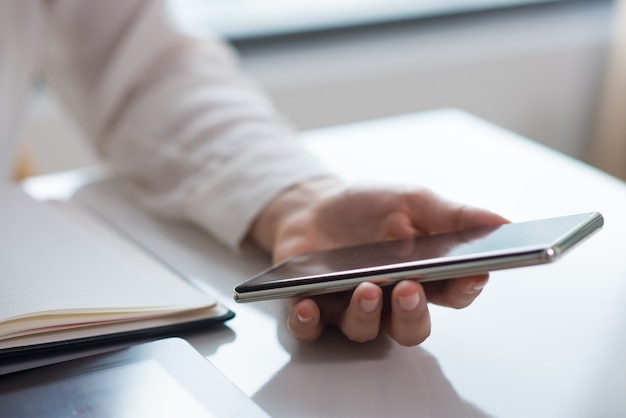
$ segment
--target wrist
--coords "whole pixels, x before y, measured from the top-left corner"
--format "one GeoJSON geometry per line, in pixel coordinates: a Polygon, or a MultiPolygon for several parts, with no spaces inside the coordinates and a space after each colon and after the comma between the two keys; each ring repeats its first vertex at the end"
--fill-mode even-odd
{"type": "Polygon", "coordinates": [[[252,225],[250,232],[250,238],[261,248],[271,253],[276,243],[281,227],[295,217],[301,216],[303,212],[313,207],[320,201],[344,187],[342,182],[335,178],[327,177],[310,180],[293,186],[285,190],[276,196],[263,210],[252,225]]]}

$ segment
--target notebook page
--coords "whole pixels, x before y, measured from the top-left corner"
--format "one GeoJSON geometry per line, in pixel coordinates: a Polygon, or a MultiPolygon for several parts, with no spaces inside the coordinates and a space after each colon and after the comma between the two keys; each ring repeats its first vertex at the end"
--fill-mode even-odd
{"type": "MultiPolygon", "coordinates": [[[[215,300],[199,291],[138,248],[76,208],[63,204],[36,202],[11,185],[2,185],[0,189],[0,321],[43,315],[65,314],[108,313],[141,313],[205,307],[215,305],[215,300]]],[[[0,323],[0,335],[6,331],[6,324],[0,323]]]]}

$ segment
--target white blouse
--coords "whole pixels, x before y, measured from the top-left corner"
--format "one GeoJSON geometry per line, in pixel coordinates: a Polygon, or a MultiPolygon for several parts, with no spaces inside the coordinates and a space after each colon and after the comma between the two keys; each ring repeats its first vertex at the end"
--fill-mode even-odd
{"type": "Polygon", "coordinates": [[[218,39],[196,39],[184,34],[172,25],[162,3],[149,0],[0,0],[0,178],[8,178],[16,138],[33,78],[38,74],[58,94],[85,134],[120,173],[129,178],[141,200],[150,207],[170,216],[188,219],[199,224],[228,246],[236,247],[245,236],[252,222],[266,204],[282,190],[304,180],[329,174],[326,168],[300,146],[291,127],[275,110],[264,94],[238,70],[234,54],[218,39]]]}

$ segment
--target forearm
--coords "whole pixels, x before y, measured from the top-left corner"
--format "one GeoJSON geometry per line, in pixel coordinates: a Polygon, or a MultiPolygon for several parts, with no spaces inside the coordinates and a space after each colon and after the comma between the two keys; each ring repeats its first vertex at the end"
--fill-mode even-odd
{"type": "Polygon", "coordinates": [[[239,69],[231,51],[217,40],[190,39],[168,24],[157,1],[123,0],[120,10],[127,10],[123,16],[116,16],[117,0],[100,8],[97,1],[86,2],[76,9],[61,0],[54,3],[52,27],[57,47],[47,62],[49,72],[73,113],[101,151],[126,178],[131,179],[135,194],[147,205],[170,216],[191,220],[208,230],[219,240],[232,247],[238,245],[262,210],[285,189],[328,173],[325,167],[298,143],[294,130],[277,112],[267,98],[239,69]],[[83,27],[85,21],[99,27],[83,27]]]}

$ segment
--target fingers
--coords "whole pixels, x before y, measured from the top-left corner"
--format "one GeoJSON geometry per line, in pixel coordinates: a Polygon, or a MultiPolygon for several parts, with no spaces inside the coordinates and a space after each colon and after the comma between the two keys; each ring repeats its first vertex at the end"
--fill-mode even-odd
{"type": "Polygon", "coordinates": [[[312,299],[305,299],[293,305],[289,313],[288,323],[288,327],[291,333],[297,338],[304,341],[314,341],[319,337],[325,328],[325,324],[322,320],[320,311],[318,306],[312,299]]]}
{"type": "Polygon", "coordinates": [[[426,297],[422,286],[416,282],[409,280],[405,280],[398,283],[394,288],[391,295],[391,313],[385,320],[385,329],[388,334],[401,345],[408,346],[413,346],[422,343],[430,334],[431,327],[429,311],[428,312],[426,297]]]}
{"type": "Polygon", "coordinates": [[[501,216],[486,210],[481,209],[461,204],[445,199],[426,189],[420,189],[416,191],[407,193],[406,198],[408,205],[408,212],[414,225],[419,229],[427,232],[431,234],[436,233],[448,232],[482,226],[498,225],[510,222],[501,216]]]}
{"type": "Polygon", "coordinates": [[[383,297],[381,288],[371,283],[363,283],[359,285],[353,294],[349,305],[338,326],[348,338],[357,342],[363,342],[375,339],[378,335],[382,327],[395,340],[400,344],[406,346],[413,346],[422,343],[430,334],[430,317],[427,305],[427,300],[424,290],[420,284],[411,280],[404,280],[395,285],[391,292],[390,305],[390,312],[383,314],[383,297]]]}
{"type": "Polygon", "coordinates": [[[480,293],[488,281],[488,274],[449,280],[445,280],[423,283],[424,288],[428,296],[430,302],[440,305],[459,309],[469,306],[480,293]]]}
{"type": "Polygon", "coordinates": [[[380,329],[381,316],[383,303],[382,298],[382,291],[380,287],[374,284],[365,282],[359,285],[355,290],[348,306],[338,325],[341,330],[348,339],[357,342],[363,342],[373,340],[378,336],[380,329]]]}
{"type": "Polygon", "coordinates": [[[339,311],[333,308],[337,306],[337,301],[330,298],[307,299],[297,302],[290,311],[288,325],[294,336],[304,341],[313,341],[321,335],[327,325],[337,326],[348,339],[357,342],[364,342],[376,339],[382,328],[395,340],[401,345],[410,346],[417,345],[424,341],[430,334],[430,317],[427,305],[427,299],[423,287],[418,283],[408,279],[397,284],[391,291],[391,295],[388,301],[390,309],[384,311],[383,292],[379,286],[371,283],[362,283],[356,288],[344,310],[339,311]]]}
{"type": "Polygon", "coordinates": [[[363,342],[375,339],[379,335],[383,301],[383,293],[381,288],[371,283],[362,283],[354,291],[352,295],[340,294],[323,295],[314,299],[304,299],[294,304],[289,314],[288,326],[293,335],[304,341],[313,341],[319,337],[327,325],[337,326],[348,339],[357,342],[363,342]]]}

